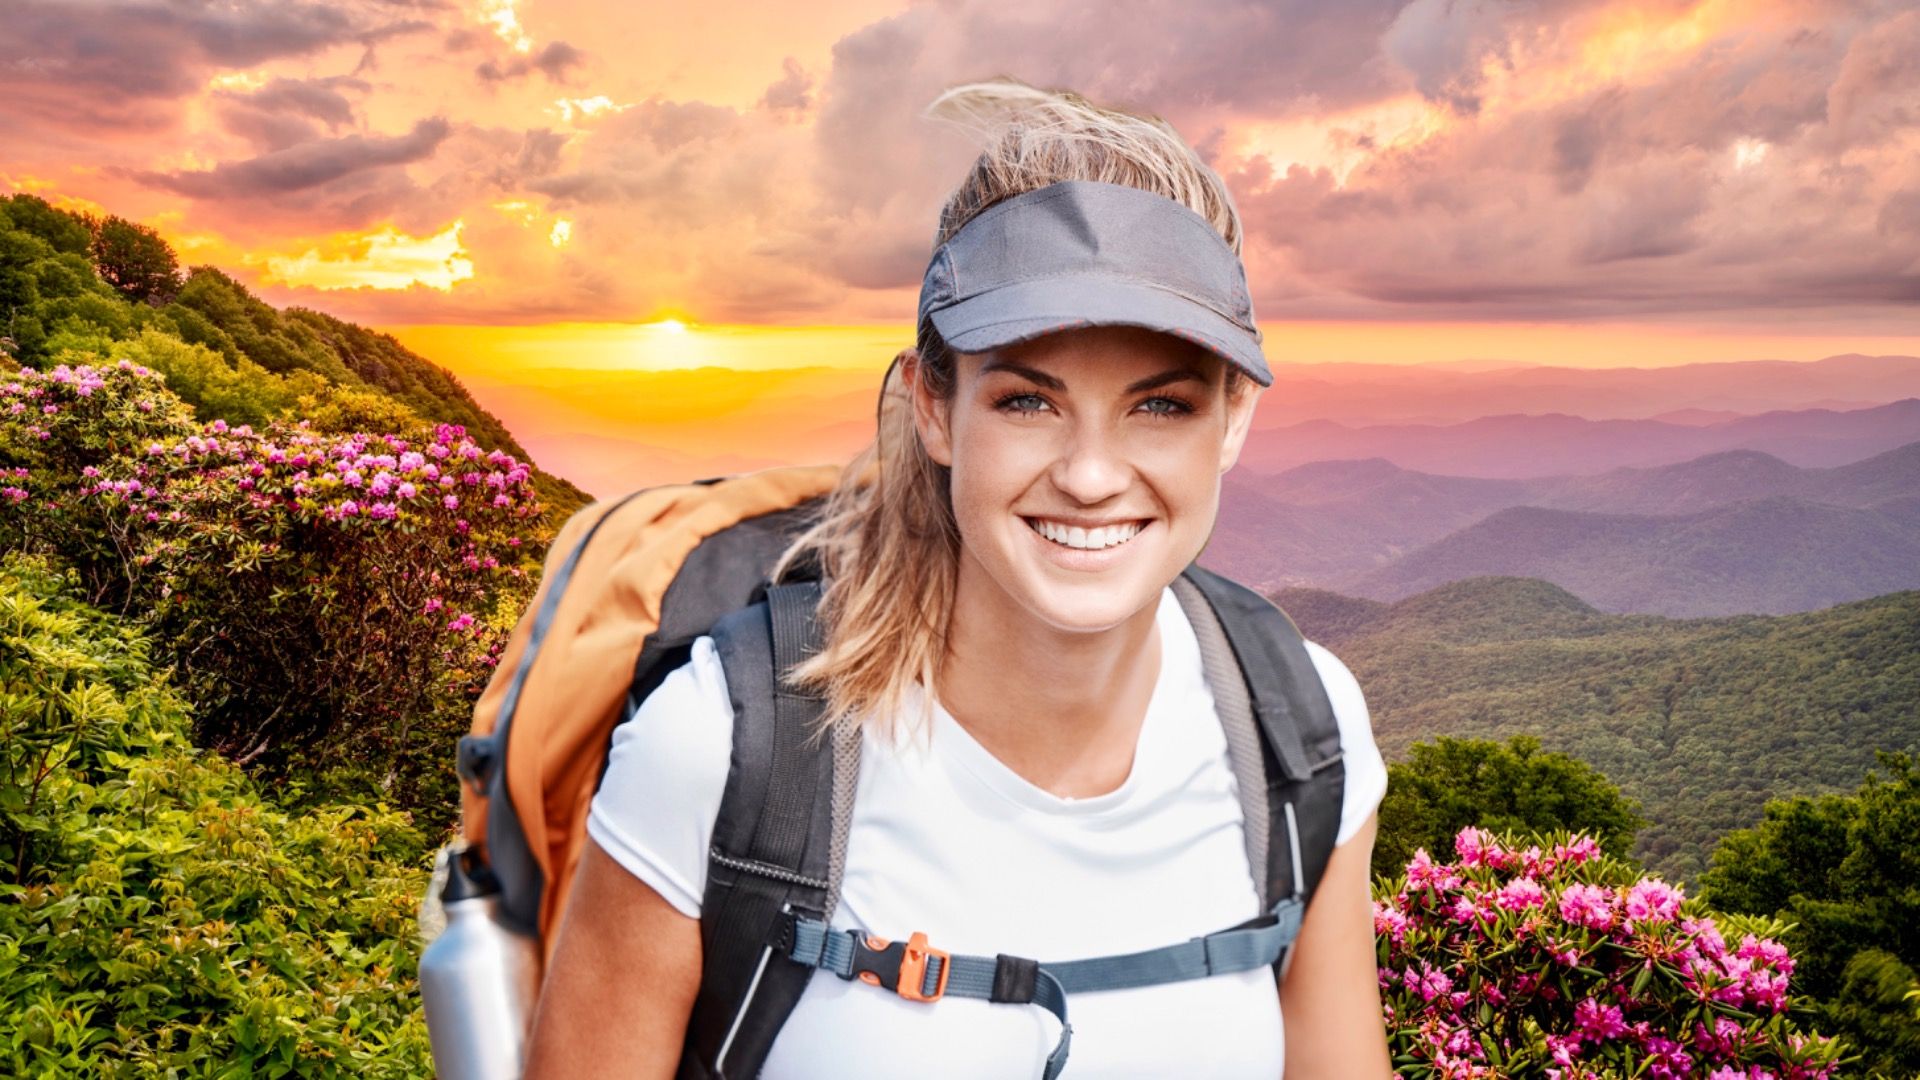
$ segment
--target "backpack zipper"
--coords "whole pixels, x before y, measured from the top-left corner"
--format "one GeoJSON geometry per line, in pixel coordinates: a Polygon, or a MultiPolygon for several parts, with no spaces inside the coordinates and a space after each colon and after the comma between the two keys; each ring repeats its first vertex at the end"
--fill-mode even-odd
{"type": "Polygon", "coordinates": [[[1294,804],[1290,799],[1283,804],[1290,846],[1293,896],[1298,897],[1303,895],[1302,881],[1303,873],[1299,836],[1294,804]]]}
{"type": "MultiPolygon", "coordinates": [[[[714,1076],[720,1080],[725,1080],[724,1061],[757,992],[762,976],[771,956],[774,945],[770,943],[763,947],[756,969],[741,1003],[731,1023],[714,1061],[714,1076]]],[[[792,905],[790,901],[782,906],[783,915],[791,911],[792,905]]]]}
{"type": "Polygon", "coordinates": [[[779,866],[759,861],[728,856],[716,846],[710,849],[710,860],[723,866],[785,882],[823,890],[829,887],[827,881],[797,873],[779,866]]]}

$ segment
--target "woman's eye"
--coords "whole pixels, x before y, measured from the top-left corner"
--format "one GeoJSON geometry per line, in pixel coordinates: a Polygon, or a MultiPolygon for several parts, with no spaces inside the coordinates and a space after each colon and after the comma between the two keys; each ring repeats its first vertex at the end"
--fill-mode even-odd
{"type": "Polygon", "coordinates": [[[1038,408],[1018,403],[1032,402],[1044,405],[1044,399],[1037,394],[1027,393],[1015,393],[1003,397],[996,401],[996,408],[1019,414],[1028,414],[1038,412],[1038,408]]]}
{"type": "Polygon", "coordinates": [[[1148,408],[1149,413],[1160,416],[1175,416],[1191,412],[1193,407],[1188,403],[1176,398],[1164,396],[1156,396],[1145,401],[1142,406],[1149,406],[1159,403],[1169,407],[1162,409],[1148,408]]]}

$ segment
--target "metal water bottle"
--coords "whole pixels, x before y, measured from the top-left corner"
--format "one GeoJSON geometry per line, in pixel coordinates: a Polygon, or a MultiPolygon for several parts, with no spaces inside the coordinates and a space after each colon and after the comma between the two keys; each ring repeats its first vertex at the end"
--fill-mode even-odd
{"type": "Polygon", "coordinates": [[[537,939],[507,926],[500,918],[497,879],[470,849],[452,855],[441,899],[446,925],[423,952],[419,965],[419,983],[436,1072],[440,1080],[518,1080],[540,977],[541,953],[537,939]]]}

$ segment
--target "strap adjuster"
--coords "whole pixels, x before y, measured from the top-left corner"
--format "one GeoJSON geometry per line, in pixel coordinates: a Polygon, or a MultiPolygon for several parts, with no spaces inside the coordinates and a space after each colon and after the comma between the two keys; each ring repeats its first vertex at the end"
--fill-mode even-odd
{"type": "Polygon", "coordinates": [[[939,1000],[945,993],[952,966],[949,953],[930,946],[924,933],[915,931],[906,942],[894,941],[848,929],[847,934],[853,945],[853,957],[846,978],[857,978],[869,984],[892,990],[908,1000],[930,1002],[939,1000]],[[930,993],[923,992],[929,962],[938,960],[934,986],[930,993]]]}

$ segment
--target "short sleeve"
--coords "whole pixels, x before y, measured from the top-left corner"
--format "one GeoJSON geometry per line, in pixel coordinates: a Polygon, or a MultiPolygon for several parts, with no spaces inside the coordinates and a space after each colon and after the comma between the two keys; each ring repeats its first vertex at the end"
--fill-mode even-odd
{"type": "Polygon", "coordinates": [[[1318,643],[1306,641],[1306,647],[1330,699],[1340,731],[1344,766],[1346,772],[1341,818],[1335,845],[1344,843],[1356,834],[1384,797],[1388,779],[1386,767],[1373,735],[1369,712],[1357,680],[1343,662],[1318,643]]]}
{"type": "Polygon", "coordinates": [[[711,835],[725,789],[732,753],[733,715],[723,668],[711,637],[701,636],[694,640],[688,662],[671,671],[626,721],[615,728],[601,785],[591,801],[586,831],[613,859],[651,887],[684,915],[699,917],[711,835]]]}

